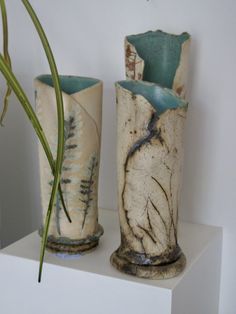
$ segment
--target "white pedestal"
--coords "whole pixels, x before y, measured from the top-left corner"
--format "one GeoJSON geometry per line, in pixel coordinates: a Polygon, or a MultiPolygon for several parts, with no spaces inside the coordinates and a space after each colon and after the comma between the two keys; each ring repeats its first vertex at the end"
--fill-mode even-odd
{"type": "Polygon", "coordinates": [[[181,275],[173,279],[156,281],[136,278],[119,272],[110,265],[109,258],[112,252],[118,247],[120,239],[119,233],[118,216],[116,212],[107,210],[100,210],[100,221],[106,232],[101,239],[99,247],[89,254],[84,255],[76,259],[63,259],[46,252],[43,274],[42,283],[38,285],[37,280],[40,240],[37,231],[2,250],[0,256],[0,314],[7,314],[133,314],[217,314],[219,293],[222,237],[222,232],[221,228],[189,223],[180,223],[179,230],[179,243],[187,258],[187,267],[181,275]]]}

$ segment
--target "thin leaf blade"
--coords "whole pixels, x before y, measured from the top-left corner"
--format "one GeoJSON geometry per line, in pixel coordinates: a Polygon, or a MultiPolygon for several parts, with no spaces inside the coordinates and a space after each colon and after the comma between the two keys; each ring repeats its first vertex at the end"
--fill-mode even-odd
{"type": "Polygon", "coordinates": [[[40,260],[39,272],[38,281],[40,282],[41,280],[43,264],[46,246],[48,234],[49,226],[51,218],[53,207],[58,189],[58,186],[60,182],[61,173],[64,151],[64,109],[59,77],[54,57],[45,33],[41,25],[37,16],[28,0],[22,0],[25,7],[28,12],[35,27],[41,40],[50,68],[56,97],[57,105],[58,127],[57,155],[56,159],[54,179],[50,200],[46,217],[45,221],[41,247],[40,260]]]}
{"type": "MultiPolygon", "coordinates": [[[[7,13],[5,4],[5,0],[0,0],[1,13],[2,19],[3,39],[3,52],[4,58],[6,62],[9,66],[11,69],[11,59],[8,50],[8,28],[7,13]]],[[[7,84],[7,88],[6,92],[4,96],[3,104],[3,108],[2,112],[0,116],[0,125],[4,126],[3,125],[3,121],[7,112],[8,108],[8,101],[9,97],[11,94],[11,88],[9,84],[7,84]]]]}
{"type": "MultiPolygon", "coordinates": [[[[50,147],[47,141],[46,137],[39,121],[24,91],[8,64],[6,64],[5,60],[2,54],[0,54],[0,70],[3,75],[5,79],[11,87],[13,91],[18,99],[30,121],[35,131],[44,150],[50,166],[53,174],[54,174],[55,170],[55,165],[52,153],[51,152],[50,147]]],[[[60,184],[59,186],[59,191],[63,206],[64,206],[64,210],[69,221],[72,222],[66,208],[60,184]]]]}

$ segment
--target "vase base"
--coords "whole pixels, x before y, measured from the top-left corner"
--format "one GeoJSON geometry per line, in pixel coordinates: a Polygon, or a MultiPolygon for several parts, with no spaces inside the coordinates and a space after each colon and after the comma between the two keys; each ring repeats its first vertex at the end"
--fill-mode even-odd
{"type": "Polygon", "coordinates": [[[86,244],[76,245],[65,245],[61,244],[54,242],[56,243],[51,242],[47,243],[46,247],[47,251],[49,251],[53,253],[59,253],[76,254],[81,253],[86,251],[90,251],[98,246],[99,242],[99,240],[86,244]]]}
{"type": "Polygon", "coordinates": [[[127,274],[143,278],[150,279],[167,279],[175,277],[183,271],[186,265],[186,259],[185,254],[181,253],[180,257],[174,262],[168,264],[160,265],[141,265],[133,264],[118,255],[117,251],[115,251],[111,256],[110,261],[113,266],[120,271],[127,274]]]}
{"type": "MultiPolygon", "coordinates": [[[[65,237],[61,237],[57,238],[53,236],[49,236],[47,241],[46,248],[49,251],[55,253],[59,253],[76,254],[88,251],[90,251],[98,246],[99,242],[99,238],[103,235],[104,231],[102,226],[98,224],[98,228],[95,234],[84,239],[77,240],[73,240],[65,237]]],[[[38,233],[42,236],[43,229],[41,228],[38,233]]]]}

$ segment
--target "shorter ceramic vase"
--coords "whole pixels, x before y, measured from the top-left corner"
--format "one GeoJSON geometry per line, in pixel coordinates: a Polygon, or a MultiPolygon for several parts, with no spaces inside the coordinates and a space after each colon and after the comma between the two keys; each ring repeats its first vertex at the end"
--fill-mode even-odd
{"type": "MultiPolygon", "coordinates": [[[[98,224],[98,208],[97,203],[101,129],[102,99],[102,81],[91,78],[71,76],[60,76],[60,80],[62,91],[64,106],[65,128],[65,137],[64,158],[62,167],[61,182],[60,182],[66,207],[73,223],[69,223],[63,210],[59,195],[58,193],[54,207],[49,229],[47,245],[47,249],[56,252],[76,253],[89,250],[97,246],[101,235],[103,234],[103,230],[102,226],[98,224]]],[[[41,75],[35,79],[35,88],[36,108],[37,114],[49,143],[54,158],[56,157],[57,143],[57,113],[55,93],[53,86],[51,75],[41,75]]],[[[53,176],[44,152],[39,145],[40,176],[41,186],[41,200],[43,212],[43,221],[44,221],[48,206],[53,180],[53,176]]],[[[42,235],[43,225],[39,233],[42,235]]]]}

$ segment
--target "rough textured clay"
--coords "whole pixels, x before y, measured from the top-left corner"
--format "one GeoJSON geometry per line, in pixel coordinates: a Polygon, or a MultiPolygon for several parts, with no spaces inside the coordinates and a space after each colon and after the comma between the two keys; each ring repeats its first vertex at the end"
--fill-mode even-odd
{"type": "MultiPolygon", "coordinates": [[[[56,251],[61,251],[72,253],[88,250],[96,246],[103,231],[102,227],[98,223],[98,217],[97,198],[101,131],[102,93],[102,84],[100,80],[78,77],[60,76],[63,93],[65,120],[65,146],[64,159],[62,168],[61,185],[66,205],[73,223],[69,223],[61,205],[59,194],[57,196],[50,225],[47,248],[56,251]]],[[[47,137],[51,149],[55,158],[57,146],[57,122],[55,92],[52,86],[52,81],[50,75],[42,75],[35,80],[35,88],[36,106],[37,114],[47,137]]],[[[43,212],[43,221],[45,217],[50,196],[53,177],[48,162],[42,149],[39,145],[40,172],[41,186],[41,196],[43,212]]]]}
{"type": "Polygon", "coordinates": [[[118,202],[121,232],[121,246],[111,255],[111,263],[119,270],[129,274],[152,279],[162,279],[174,277],[184,269],[186,260],[178,244],[178,211],[181,183],[183,156],[183,132],[187,109],[187,102],[182,98],[185,94],[186,72],[189,41],[189,36],[186,32],[178,36],[156,31],[137,35],[128,36],[125,41],[127,81],[121,81],[116,84],[117,106],[117,136],[118,202]]]}

